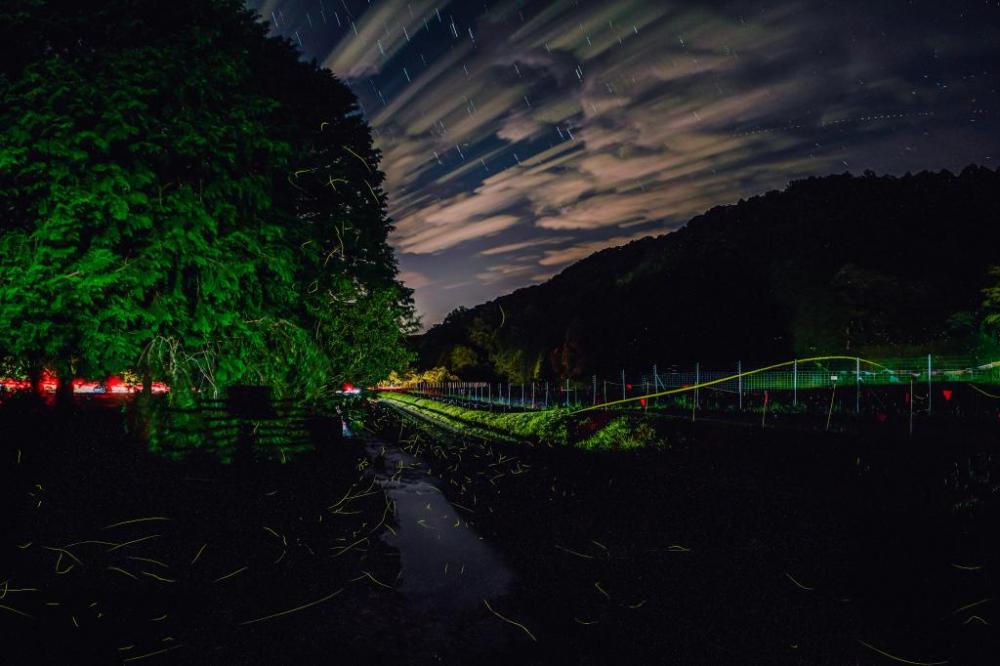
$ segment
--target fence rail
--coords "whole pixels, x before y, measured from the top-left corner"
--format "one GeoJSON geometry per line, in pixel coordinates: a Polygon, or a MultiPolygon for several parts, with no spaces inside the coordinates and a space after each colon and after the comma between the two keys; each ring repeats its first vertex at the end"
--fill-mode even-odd
{"type": "Polygon", "coordinates": [[[829,403],[840,411],[860,411],[884,407],[885,396],[897,389],[909,409],[931,412],[936,402],[950,402],[954,385],[966,384],[988,398],[1000,399],[1000,395],[976,387],[1000,385],[1000,361],[981,362],[965,357],[938,357],[929,356],[874,360],[859,357],[829,356],[793,360],[762,367],[746,367],[739,361],[728,369],[703,369],[699,363],[683,371],[675,365],[664,373],[652,364],[648,370],[629,373],[624,370],[613,378],[592,376],[588,380],[566,379],[560,381],[523,383],[462,381],[421,384],[395,388],[419,395],[478,403],[501,409],[543,409],[557,407],[577,409],[681,406],[698,410],[707,402],[714,408],[737,409],[759,409],[761,397],[795,408],[807,409],[821,391],[833,392],[829,403]]]}

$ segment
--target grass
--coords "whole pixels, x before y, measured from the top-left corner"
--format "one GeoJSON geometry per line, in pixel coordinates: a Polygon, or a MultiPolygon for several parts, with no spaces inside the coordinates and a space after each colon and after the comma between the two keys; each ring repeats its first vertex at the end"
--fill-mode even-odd
{"type": "Polygon", "coordinates": [[[625,417],[616,417],[602,427],[598,428],[594,434],[581,440],[576,444],[580,448],[590,450],[637,449],[662,444],[655,430],[650,424],[625,417]]]}
{"type": "Polygon", "coordinates": [[[653,427],[639,417],[620,416],[608,421],[593,415],[573,415],[570,410],[559,408],[540,411],[510,412],[504,413],[473,409],[441,401],[400,393],[384,393],[379,398],[415,411],[422,416],[452,429],[480,435],[488,439],[502,439],[509,437],[555,446],[571,445],[588,450],[607,450],[632,449],[661,444],[653,427]]]}

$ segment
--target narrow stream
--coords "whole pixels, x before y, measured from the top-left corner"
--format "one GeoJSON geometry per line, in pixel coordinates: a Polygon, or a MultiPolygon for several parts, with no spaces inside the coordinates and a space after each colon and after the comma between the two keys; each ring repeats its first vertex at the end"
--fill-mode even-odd
{"type": "Polygon", "coordinates": [[[399,589],[414,607],[444,615],[453,615],[483,607],[485,601],[506,593],[513,575],[494,550],[468,525],[464,512],[451,504],[437,487],[424,464],[395,445],[376,439],[367,439],[365,444],[368,455],[375,463],[376,480],[394,502],[397,524],[395,534],[387,530],[382,537],[400,553],[402,577],[399,589]]]}

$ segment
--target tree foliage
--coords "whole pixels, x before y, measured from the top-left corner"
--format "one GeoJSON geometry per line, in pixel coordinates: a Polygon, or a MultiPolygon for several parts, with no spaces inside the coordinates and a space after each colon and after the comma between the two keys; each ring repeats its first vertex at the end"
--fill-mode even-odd
{"type": "Polygon", "coordinates": [[[134,366],[170,381],[175,389],[215,390],[234,383],[268,383],[283,393],[318,394],[340,381],[374,382],[407,362],[402,337],[413,328],[411,294],[397,281],[378,154],[351,92],[329,72],[302,60],[288,41],[266,37],[266,27],[234,0],[110,0],[77,4],[55,0],[9,0],[0,11],[0,37],[9,52],[0,67],[0,327],[6,332],[3,351],[33,366],[53,366],[63,375],[115,373],[134,366]]]}

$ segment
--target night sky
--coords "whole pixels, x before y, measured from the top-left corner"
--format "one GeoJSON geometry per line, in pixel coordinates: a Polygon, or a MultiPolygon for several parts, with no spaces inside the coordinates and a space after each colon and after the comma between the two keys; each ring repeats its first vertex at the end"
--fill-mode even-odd
{"type": "Polygon", "coordinates": [[[885,0],[862,2],[554,1],[256,0],[249,2],[281,34],[300,44],[305,55],[334,70],[357,94],[381,148],[402,280],[413,289],[425,327],[438,322],[455,306],[472,305],[547,278],[596,250],[676,229],[694,214],[813,175],[870,170],[898,174],[978,163],[995,169],[1000,161],[1000,75],[1000,2],[912,2],[885,0]]]}

